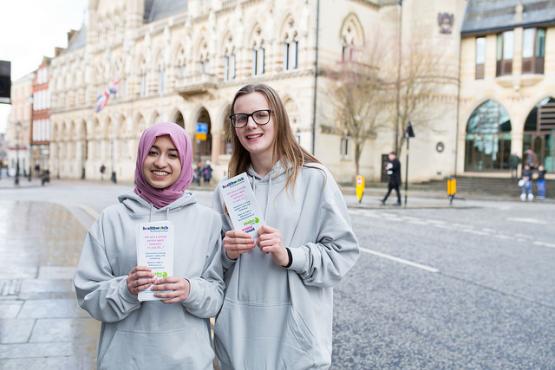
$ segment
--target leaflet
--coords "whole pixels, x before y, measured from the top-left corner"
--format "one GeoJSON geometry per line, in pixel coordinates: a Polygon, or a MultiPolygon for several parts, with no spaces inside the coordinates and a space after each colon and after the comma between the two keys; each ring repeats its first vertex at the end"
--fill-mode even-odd
{"type": "Polygon", "coordinates": [[[248,179],[246,172],[231,178],[223,181],[222,186],[222,192],[224,201],[234,229],[245,232],[250,235],[255,241],[257,238],[257,232],[259,228],[263,223],[263,219],[256,204],[256,199],[248,179]]]}
{"type": "MultiPolygon", "coordinates": [[[[136,238],[137,256],[137,262],[138,266],[145,266],[150,268],[154,274],[156,278],[160,279],[173,276],[174,254],[174,229],[171,221],[160,221],[156,222],[144,223],[138,226],[136,238]]],[[[158,292],[153,291],[149,289],[139,292],[138,297],[139,301],[145,301],[162,300],[153,295],[158,292]]]]}

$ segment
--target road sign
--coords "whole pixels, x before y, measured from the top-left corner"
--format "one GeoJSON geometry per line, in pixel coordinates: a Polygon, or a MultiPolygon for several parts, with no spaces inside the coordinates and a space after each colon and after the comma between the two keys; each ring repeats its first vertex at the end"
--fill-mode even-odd
{"type": "Polygon", "coordinates": [[[208,124],[206,123],[201,122],[197,122],[196,126],[195,135],[195,139],[198,141],[205,141],[207,140],[208,128],[208,124]]]}
{"type": "Polygon", "coordinates": [[[207,123],[199,122],[196,125],[196,133],[203,133],[207,134],[208,132],[208,125],[207,123]]]}

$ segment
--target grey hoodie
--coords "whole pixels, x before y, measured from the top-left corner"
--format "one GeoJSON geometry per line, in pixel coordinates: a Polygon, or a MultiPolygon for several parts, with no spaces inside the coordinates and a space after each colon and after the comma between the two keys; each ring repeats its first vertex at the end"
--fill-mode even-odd
{"type": "MultiPolygon", "coordinates": [[[[359,253],[357,240],[352,229],[344,199],[331,174],[322,165],[310,164],[302,168],[293,187],[285,190],[286,177],[284,169],[278,162],[267,176],[260,177],[252,169],[248,171],[259,207],[267,224],[281,231],[283,245],[290,248],[292,255],[292,264],[288,269],[275,265],[270,255],[266,255],[258,248],[241,255],[237,261],[230,260],[222,253],[225,272],[226,289],[224,304],[216,320],[215,333],[215,348],[223,370],[230,369],[242,370],[283,369],[325,369],[331,365],[332,340],[333,288],[356,262],[359,253]]],[[[220,184],[215,195],[215,206],[223,216],[224,232],[231,229],[229,218],[224,213],[220,184]]]]}
{"type": "Polygon", "coordinates": [[[210,340],[209,317],[214,317],[221,307],[224,288],[220,255],[221,251],[221,221],[219,215],[212,210],[196,203],[195,198],[189,193],[164,208],[157,209],[134,193],[118,197],[120,203],[106,208],[87,234],[74,281],[79,305],[94,318],[102,322],[98,354],[98,369],[212,369],[214,354],[210,340]],[[174,275],[187,278],[191,284],[190,296],[180,304],[165,304],[157,301],[141,302],[127,290],[127,274],[137,263],[135,239],[136,225],[144,222],[166,220],[172,220],[175,229],[174,264],[174,275]]]}

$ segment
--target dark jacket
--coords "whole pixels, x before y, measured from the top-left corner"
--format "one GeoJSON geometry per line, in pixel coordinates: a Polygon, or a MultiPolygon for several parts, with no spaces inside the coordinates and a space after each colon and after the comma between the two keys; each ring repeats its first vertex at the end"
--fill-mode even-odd
{"type": "Polygon", "coordinates": [[[386,172],[389,178],[389,184],[394,185],[401,185],[401,165],[399,160],[395,158],[395,159],[391,160],[390,159],[386,165],[386,172]]]}

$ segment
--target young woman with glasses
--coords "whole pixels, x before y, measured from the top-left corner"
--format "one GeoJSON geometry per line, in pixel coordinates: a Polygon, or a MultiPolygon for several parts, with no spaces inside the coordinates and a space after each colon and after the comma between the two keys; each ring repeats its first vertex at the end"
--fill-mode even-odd
{"type": "Polygon", "coordinates": [[[234,148],[229,165],[229,177],[246,172],[250,179],[259,210],[263,215],[266,224],[261,226],[256,242],[246,233],[232,230],[222,198],[220,184],[215,194],[216,208],[222,213],[225,233],[222,257],[226,284],[224,304],[216,320],[215,331],[215,347],[222,369],[327,369],[331,363],[332,341],[333,288],[354,264],[358,256],[358,243],[352,229],[343,197],[331,174],[295,141],[283,104],[276,92],[267,85],[247,85],[239,90],[233,100],[229,119],[232,126],[234,148]]]}

